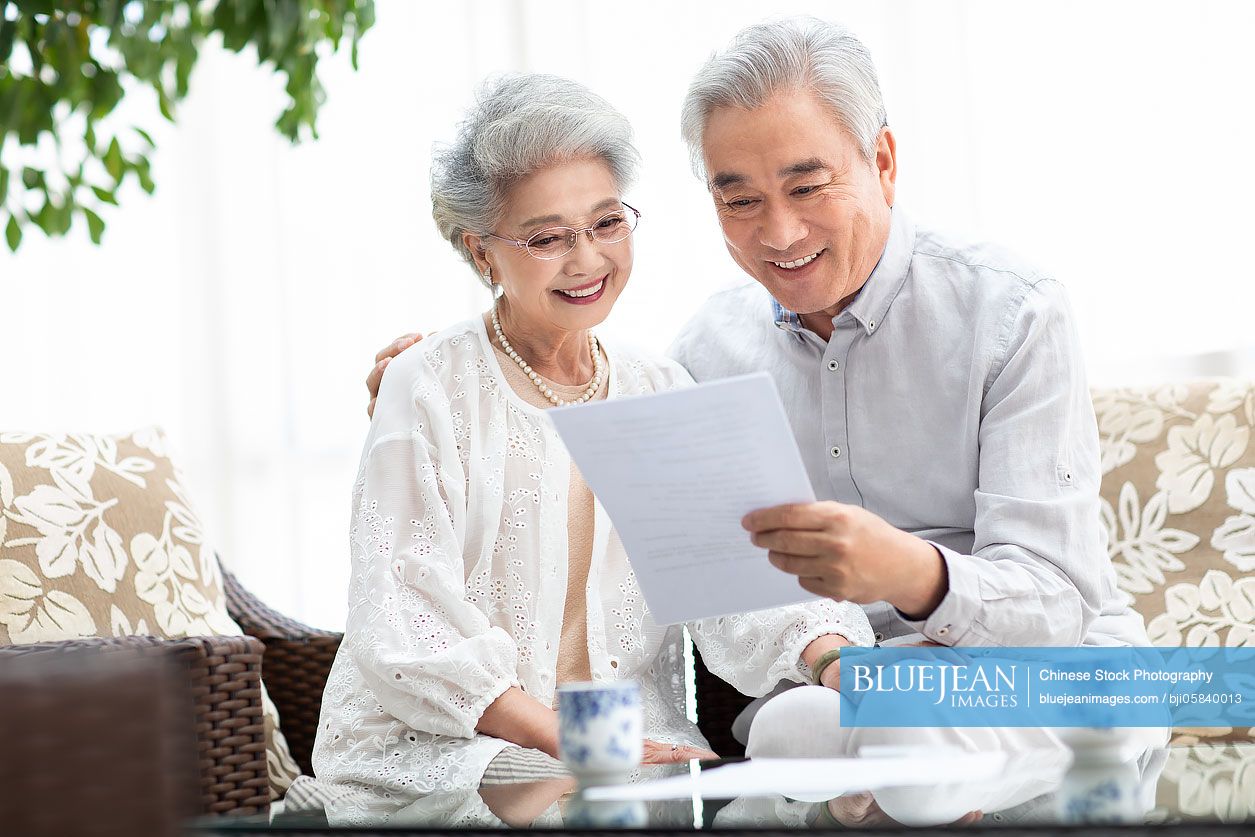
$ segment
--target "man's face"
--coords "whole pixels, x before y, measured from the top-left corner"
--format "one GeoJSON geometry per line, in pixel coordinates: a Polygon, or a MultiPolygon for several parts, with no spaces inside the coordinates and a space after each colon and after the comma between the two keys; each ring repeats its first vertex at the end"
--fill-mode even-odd
{"type": "Polygon", "coordinates": [[[893,137],[886,128],[880,134],[874,163],[864,159],[854,138],[809,91],[783,91],[753,110],[724,106],[710,115],[703,137],[703,153],[710,187],[729,252],[737,263],[761,284],[787,309],[802,314],[834,316],[863,285],[882,254],[888,234],[896,171],[893,137]]]}

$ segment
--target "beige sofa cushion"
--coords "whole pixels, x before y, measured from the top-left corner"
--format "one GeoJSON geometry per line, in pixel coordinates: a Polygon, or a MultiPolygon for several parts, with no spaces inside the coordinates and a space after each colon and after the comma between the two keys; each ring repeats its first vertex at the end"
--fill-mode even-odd
{"type": "MultiPolygon", "coordinates": [[[[1151,387],[1095,390],[1093,394],[1099,427],[1103,470],[1101,516],[1109,538],[1109,551],[1121,588],[1133,596],[1136,609],[1145,617],[1152,644],[1163,646],[1255,646],[1255,439],[1255,381],[1215,379],[1151,387]]],[[[1253,730],[1199,729],[1190,734],[1204,737],[1248,736],[1253,730]]]]}
{"type": "MultiPolygon", "coordinates": [[[[204,535],[202,523],[184,488],[182,477],[167,453],[167,441],[159,429],[153,427],[130,434],[109,436],[0,433],[0,645],[83,638],[147,634],[171,638],[201,635],[240,635],[242,631],[227,614],[219,561],[204,535]]],[[[263,688],[272,797],[281,795],[299,772],[279,729],[277,712],[263,688]]]]}

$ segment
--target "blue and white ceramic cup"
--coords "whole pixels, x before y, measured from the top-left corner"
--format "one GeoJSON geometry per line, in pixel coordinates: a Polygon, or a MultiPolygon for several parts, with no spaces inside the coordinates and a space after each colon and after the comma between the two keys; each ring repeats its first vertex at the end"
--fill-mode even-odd
{"type": "Polygon", "coordinates": [[[642,711],[638,684],[632,680],[608,683],[570,683],[558,688],[559,746],[561,760],[583,784],[627,778],[639,765],[642,757],[643,728],[642,711]]]}

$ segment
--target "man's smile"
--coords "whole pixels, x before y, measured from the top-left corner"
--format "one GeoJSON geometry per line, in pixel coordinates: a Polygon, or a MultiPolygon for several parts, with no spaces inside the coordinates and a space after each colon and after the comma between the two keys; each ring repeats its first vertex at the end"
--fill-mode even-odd
{"type": "Polygon", "coordinates": [[[775,266],[785,270],[795,270],[809,264],[825,251],[821,250],[803,257],[789,261],[771,261],[775,266]]]}

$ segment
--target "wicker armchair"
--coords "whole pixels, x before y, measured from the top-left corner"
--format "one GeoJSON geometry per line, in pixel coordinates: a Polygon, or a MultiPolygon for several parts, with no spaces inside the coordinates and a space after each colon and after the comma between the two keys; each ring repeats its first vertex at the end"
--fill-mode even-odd
{"type": "MultiPolygon", "coordinates": [[[[196,810],[203,814],[246,815],[264,813],[270,804],[260,685],[264,668],[266,686],[277,708],[292,755],[304,772],[310,773],[310,758],[323,688],[342,635],[314,629],[274,612],[246,591],[230,573],[222,570],[229,614],[245,632],[245,636],[209,636],[170,640],[147,636],[136,636],[0,646],[0,662],[52,658],[63,655],[148,655],[161,658],[177,670],[190,696],[196,768],[196,810]]],[[[56,754],[49,753],[47,763],[55,763],[56,754]]]]}
{"type": "MultiPolygon", "coordinates": [[[[267,811],[269,800],[260,682],[264,645],[250,636],[213,636],[168,640],[147,636],[125,637],[0,646],[0,669],[11,663],[57,658],[125,661],[137,657],[155,657],[179,674],[179,691],[190,699],[191,736],[197,787],[186,792],[199,798],[193,807],[206,814],[252,814],[267,811]]],[[[77,766],[63,764],[64,749],[50,745],[49,731],[56,731],[82,712],[68,713],[49,710],[24,719],[35,734],[27,736],[17,730],[2,743],[19,753],[32,747],[44,749],[22,762],[37,770],[55,767],[82,780],[77,766]]],[[[136,755],[126,744],[114,750],[116,764],[109,772],[125,771],[136,755]]],[[[144,717],[142,706],[132,704],[127,711],[118,711],[109,725],[120,725],[144,717]]],[[[96,693],[99,703],[118,707],[118,693],[96,693]]],[[[59,706],[59,694],[43,694],[40,704],[47,707],[59,706]]]]}
{"type": "Polygon", "coordinates": [[[304,773],[312,775],[310,759],[317,727],[323,690],[342,637],[340,633],[311,628],[272,610],[242,587],[233,575],[224,570],[223,574],[228,613],[244,631],[264,644],[264,677],[267,689],[279,712],[283,732],[292,755],[304,773]]]}

